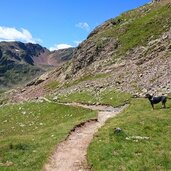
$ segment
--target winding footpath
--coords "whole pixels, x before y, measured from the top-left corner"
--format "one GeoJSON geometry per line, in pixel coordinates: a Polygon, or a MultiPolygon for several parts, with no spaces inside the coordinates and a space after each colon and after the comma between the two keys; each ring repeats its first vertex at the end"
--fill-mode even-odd
{"type": "Polygon", "coordinates": [[[52,156],[51,156],[48,164],[46,164],[43,170],[46,171],[89,171],[90,169],[87,164],[86,156],[88,147],[93,138],[93,135],[97,132],[99,128],[103,126],[107,119],[114,117],[128,106],[129,105],[125,105],[117,108],[110,107],[112,106],[94,105],[84,105],[76,103],[72,103],[68,104],[65,105],[67,105],[78,106],[98,111],[98,118],[96,122],[96,120],[92,120],[88,121],[81,125],[75,128],[70,134],[66,140],[62,142],[58,145],[56,150],[52,156]]]}

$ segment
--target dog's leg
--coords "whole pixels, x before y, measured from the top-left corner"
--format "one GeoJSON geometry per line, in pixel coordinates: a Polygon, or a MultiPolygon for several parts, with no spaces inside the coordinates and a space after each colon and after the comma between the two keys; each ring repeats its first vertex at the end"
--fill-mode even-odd
{"type": "Polygon", "coordinates": [[[166,108],[166,102],[162,102],[163,109],[164,108],[166,108]]]}
{"type": "Polygon", "coordinates": [[[163,108],[166,108],[167,97],[164,96],[163,95],[161,100],[163,108]]]}
{"type": "Polygon", "coordinates": [[[154,111],[154,105],[151,101],[151,105],[154,111]]]}

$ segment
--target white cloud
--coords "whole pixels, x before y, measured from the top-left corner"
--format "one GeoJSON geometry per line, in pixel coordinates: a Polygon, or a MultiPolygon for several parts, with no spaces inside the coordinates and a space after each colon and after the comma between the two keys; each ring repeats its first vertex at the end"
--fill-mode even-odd
{"type": "Polygon", "coordinates": [[[62,49],[64,49],[72,47],[74,47],[68,44],[57,44],[55,45],[54,46],[49,48],[51,52],[52,51],[62,49]]]}
{"type": "Polygon", "coordinates": [[[38,39],[33,38],[32,34],[27,30],[23,28],[22,28],[19,30],[15,29],[17,28],[9,27],[4,27],[0,26],[0,41],[19,41],[28,42],[35,43],[41,41],[38,39]]]}
{"type": "Polygon", "coordinates": [[[88,23],[86,22],[81,22],[77,24],[76,23],[76,27],[80,28],[86,31],[90,31],[90,27],[88,23]]]}

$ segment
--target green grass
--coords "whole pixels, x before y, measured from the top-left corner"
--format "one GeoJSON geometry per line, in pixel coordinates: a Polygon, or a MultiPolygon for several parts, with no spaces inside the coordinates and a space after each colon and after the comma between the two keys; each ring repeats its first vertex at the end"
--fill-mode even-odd
{"type": "Polygon", "coordinates": [[[9,99],[8,98],[6,94],[5,95],[5,91],[1,91],[0,94],[0,105],[7,103],[9,99]]]}
{"type": "Polygon", "coordinates": [[[47,159],[55,148],[57,144],[67,137],[69,132],[75,125],[88,119],[96,117],[96,112],[90,110],[84,109],[77,107],[73,107],[61,105],[54,103],[27,103],[23,104],[18,104],[6,106],[0,108],[0,121],[1,125],[0,134],[0,171],[37,171],[41,170],[43,166],[47,161],[47,159]],[[8,162],[12,162],[12,166],[4,166],[8,162]]]}
{"type": "Polygon", "coordinates": [[[114,106],[117,106],[122,104],[130,100],[131,96],[130,94],[117,91],[116,91],[112,89],[110,90],[106,90],[97,93],[88,91],[76,92],[69,94],[58,96],[58,100],[61,102],[77,102],[81,103],[96,104],[94,103],[106,104],[114,106]]]}
{"type": "Polygon", "coordinates": [[[60,83],[58,81],[54,80],[45,85],[45,89],[49,90],[53,90],[57,89],[60,85],[60,83]]]}
{"type": "Polygon", "coordinates": [[[106,90],[100,93],[98,98],[100,103],[102,104],[106,104],[114,106],[118,106],[124,104],[125,102],[129,102],[131,97],[131,94],[123,92],[116,91],[112,89],[108,90],[106,90]]]}
{"type": "Polygon", "coordinates": [[[166,7],[162,7],[158,9],[153,11],[152,11],[146,15],[137,19],[127,26],[127,29],[125,30],[125,34],[121,35],[120,38],[121,43],[123,46],[123,51],[126,51],[130,49],[139,45],[144,45],[151,39],[155,39],[159,36],[161,36],[161,34],[169,29],[171,25],[170,19],[169,19],[171,16],[171,8],[166,7]]]}
{"type": "Polygon", "coordinates": [[[97,99],[96,101],[96,98],[93,94],[93,93],[86,91],[82,91],[84,92],[76,92],[69,94],[58,96],[58,100],[61,102],[66,102],[73,103],[71,102],[85,103],[92,104],[96,103],[97,99]]]}
{"type": "Polygon", "coordinates": [[[155,39],[162,35],[162,33],[163,33],[169,30],[171,26],[171,8],[169,5],[161,6],[159,5],[155,6],[151,6],[145,5],[143,10],[138,9],[127,12],[112,20],[110,21],[112,22],[116,20],[121,20],[120,24],[115,25],[103,30],[96,35],[95,41],[97,45],[99,44],[102,38],[106,38],[106,37],[110,38],[112,37],[118,40],[118,41],[120,45],[118,49],[118,55],[115,56],[119,56],[122,55],[126,52],[131,49],[141,45],[146,46],[147,42],[155,39]]]}
{"type": "Polygon", "coordinates": [[[146,100],[134,100],[131,104],[128,109],[111,120],[107,121],[106,125],[102,127],[96,135],[88,150],[88,162],[92,167],[92,171],[156,171],[167,171],[171,170],[171,124],[170,126],[171,120],[171,101],[169,104],[167,109],[161,109],[161,104],[154,107],[157,108],[153,111],[148,101],[146,100]],[[140,140],[133,138],[133,136],[149,137],[149,140],[140,140]],[[122,133],[114,133],[114,127],[119,127],[123,130],[122,133]],[[128,141],[127,137],[131,137],[128,141]]]}
{"type": "Polygon", "coordinates": [[[92,75],[85,75],[78,79],[64,84],[64,87],[70,87],[78,84],[84,81],[89,81],[98,79],[103,78],[105,78],[111,75],[108,73],[98,73],[100,74],[92,75]]]}

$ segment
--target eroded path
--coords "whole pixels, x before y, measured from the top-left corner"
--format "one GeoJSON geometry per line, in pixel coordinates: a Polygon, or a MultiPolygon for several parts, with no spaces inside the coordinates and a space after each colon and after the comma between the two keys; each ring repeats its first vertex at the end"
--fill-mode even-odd
{"type": "Polygon", "coordinates": [[[78,127],[72,132],[71,133],[66,140],[59,144],[56,151],[55,152],[51,157],[49,163],[45,165],[44,171],[86,171],[90,170],[86,162],[86,159],[87,149],[90,143],[93,138],[93,135],[97,132],[100,127],[104,125],[105,121],[110,118],[115,116],[128,106],[129,105],[125,105],[117,108],[110,107],[112,106],[92,105],[84,105],[76,103],[73,103],[69,104],[65,104],[67,105],[78,106],[98,111],[98,117],[97,121],[93,120],[85,122],[84,124],[78,127]]]}

